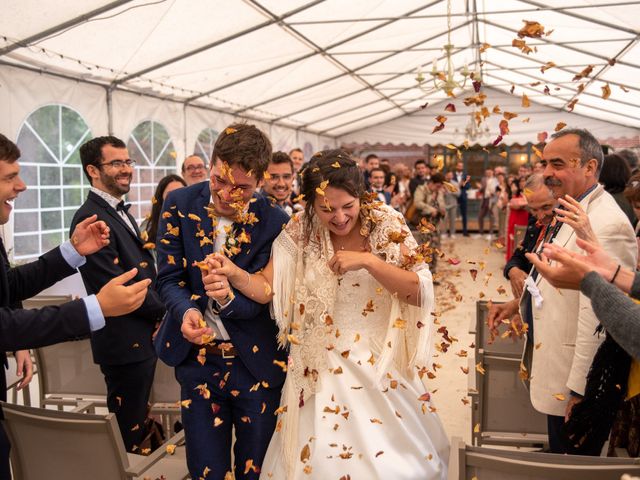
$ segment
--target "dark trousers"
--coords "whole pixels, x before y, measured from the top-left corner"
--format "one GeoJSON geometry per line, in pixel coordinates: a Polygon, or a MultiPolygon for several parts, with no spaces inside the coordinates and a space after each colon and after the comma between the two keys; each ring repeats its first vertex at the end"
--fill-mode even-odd
{"type": "Polygon", "coordinates": [[[155,356],[143,361],[130,364],[116,365],[99,365],[105,378],[107,389],[107,405],[109,412],[115,413],[126,450],[131,453],[140,453],[138,449],[146,434],[144,423],[148,413],[148,402],[154,377],[156,362],[155,356]]]}
{"type": "Polygon", "coordinates": [[[547,415],[547,420],[549,444],[550,453],[566,454],[568,450],[565,437],[562,434],[562,428],[564,424],[564,416],[559,416],[547,415]]]}
{"type": "Polygon", "coordinates": [[[277,417],[274,413],[280,402],[280,388],[264,388],[259,379],[254,378],[238,357],[227,359],[207,353],[205,365],[200,365],[196,359],[196,352],[192,351],[189,357],[176,368],[176,377],[181,386],[181,400],[191,400],[190,405],[182,407],[182,420],[185,432],[187,462],[190,473],[193,479],[203,477],[205,466],[211,470],[206,480],[223,480],[226,473],[231,471],[232,426],[235,430],[234,467],[236,480],[258,480],[260,468],[276,424],[277,417]],[[245,473],[247,459],[253,461],[254,468],[245,473]]]}
{"type": "Polygon", "coordinates": [[[468,235],[467,218],[467,203],[466,192],[467,191],[463,190],[460,197],[457,199],[461,217],[462,223],[463,235],[468,235]]]}

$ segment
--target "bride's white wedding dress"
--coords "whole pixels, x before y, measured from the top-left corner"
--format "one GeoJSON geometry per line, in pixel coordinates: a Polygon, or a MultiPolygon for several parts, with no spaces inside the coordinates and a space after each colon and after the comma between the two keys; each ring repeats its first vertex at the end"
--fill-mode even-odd
{"type": "MultiPolygon", "coordinates": [[[[326,257],[332,255],[328,234],[319,232],[316,262],[309,260],[314,257],[313,247],[305,246],[306,261],[298,265],[298,275],[303,274],[308,290],[296,288],[296,299],[274,303],[274,312],[290,318],[283,333],[293,342],[287,381],[283,393],[282,412],[261,469],[261,479],[289,480],[296,479],[341,479],[443,480],[447,477],[448,441],[439,419],[424,396],[426,390],[419,378],[397,368],[398,357],[409,363],[418,338],[408,339],[397,331],[419,337],[418,331],[429,326],[408,329],[403,323],[416,319],[405,310],[398,310],[399,302],[364,269],[347,273],[339,278],[332,274],[333,285],[325,269],[326,257]],[[393,351],[387,348],[393,343],[404,343],[393,351]],[[300,308],[299,298],[304,298],[308,304],[300,308]],[[380,362],[387,365],[381,373],[380,362]]],[[[424,291],[432,293],[429,270],[423,270],[420,276],[424,291]]],[[[277,266],[275,285],[284,290],[291,277],[279,278],[277,266]]],[[[295,234],[289,226],[282,236],[295,239],[295,234]]],[[[283,249],[274,244],[274,256],[283,254],[283,249]]],[[[399,230],[396,216],[392,228],[399,230]]],[[[432,322],[430,318],[422,318],[424,324],[432,322]]],[[[287,244],[284,249],[297,255],[287,244]]],[[[415,308],[420,314],[428,310],[415,308]]],[[[429,341],[428,333],[421,341],[429,341]]]]}

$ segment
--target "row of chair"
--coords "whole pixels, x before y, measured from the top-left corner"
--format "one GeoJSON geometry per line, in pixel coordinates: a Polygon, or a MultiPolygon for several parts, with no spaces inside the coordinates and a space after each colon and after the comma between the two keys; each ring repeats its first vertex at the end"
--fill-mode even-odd
{"type": "MultiPolygon", "coordinates": [[[[113,480],[118,479],[159,478],[180,480],[188,477],[184,444],[184,431],[174,434],[163,446],[148,456],[126,453],[114,413],[95,415],[96,408],[106,408],[106,388],[103,375],[93,360],[89,339],[79,339],[34,350],[39,390],[39,408],[30,407],[29,389],[24,389],[23,406],[16,405],[17,395],[14,387],[11,397],[12,403],[3,403],[4,425],[12,445],[12,467],[15,480],[27,480],[47,478],[62,478],[66,480],[95,479],[113,480]],[[53,406],[55,410],[45,408],[53,406]]],[[[171,432],[174,421],[180,417],[180,388],[173,374],[173,369],[158,361],[150,402],[152,406],[151,413],[161,416],[166,432],[171,432]]],[[[49,305],[58,305],[70,300],[71,296],[38,296],[24,302],[24,308],[39,308],[49,305]]],[[[8,382],[10,388],[20,380],[16,377],[8,382]]]]}

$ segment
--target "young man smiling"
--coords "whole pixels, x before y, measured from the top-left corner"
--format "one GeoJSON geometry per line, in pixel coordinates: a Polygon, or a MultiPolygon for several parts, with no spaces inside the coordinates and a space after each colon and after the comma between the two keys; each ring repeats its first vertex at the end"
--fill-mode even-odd
{"type": "MultiPolygon", "coordinates": [[[[96,215],[110,227],[111,241],[107,247],[87,257],[87,263],[80,270],[87,293],[95,293],[105,284],[128,269],[138,268],[136,278],[154,282],[156,274],[154,259],[141,236],[135,218],[128,212],[129,206],[124,203],[123,197],[130,189],[135,161],[130,159],[126,145],[116,137],[108,136],[94,138],[80,147],[80,155],[83,168],[92,186],[87,198],[72,220],[72,228],[89,216],[96,215]]],[[[146,434],[144,425],[147,415],[147,405],[155,371],[156,357],[152,342],[152,334],[166,309],[155,290],[150,288],[142,305],[130,314],[118,317],[107,317],[105,328],[93,334],[91,340],[94,362],[100,365],[107,387],[107,404],[109,411],[115,413],[127,452],[140,453],[141,444],[146,434]]]]}
{"type": "Polygon", "coordinates": [[[214,288],[205,291],[203,279],[215,274],[197,267],[213,252],[222,252],[248,272],[253,273],[265,267],[269,259],[272,243],[289,219],[283,210],[256,191],[271,160],[271,143],[264,133],[251,124],[232,124],[221,133],[214,146],[210,181],[174,191],[167,198],[164,204],[157,245],[159,269],[158,289],[169,311],[155,341],[159,357],[169,365],[176,367],[176,376],[181,385],[182,419],[185,430],[188,466],[192,477],[222,480],[233,469],[236,479],[256,479],[276,422],[275,411],[278,407],[285,374],[279,364],[286,364],[286,351],[277,349],[277,326],[271,318],[268,305],[262,305],[232,289],[224,276],[217,277],[211,284],[214,288]],[[181,330],[183,323],[201,327],[193,344],[183,337],[181,330]],[[231,466],[232,426],[235,432],[235,466],[231,466]]]}
{"type": "Polygon", "coordinates": [[[293,212],[293,205],[291,197],[294,177],[294,167],[292,159],[284,152],[274,152],[266,172],[262,189],[271,198],[290,216],[293,212]]]}

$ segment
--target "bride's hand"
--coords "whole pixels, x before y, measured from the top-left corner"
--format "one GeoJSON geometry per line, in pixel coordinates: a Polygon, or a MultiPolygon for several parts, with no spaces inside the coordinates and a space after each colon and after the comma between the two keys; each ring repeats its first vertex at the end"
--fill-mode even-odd
{"type": "Polygon", "coordinates": [[[336,274],[341,275],[349,271],[355,271],[364,268],[368,268],[375,256],[369,252],[346,251],[342,250],[335,253],[328,263],[329,268],[336,274]]]}

